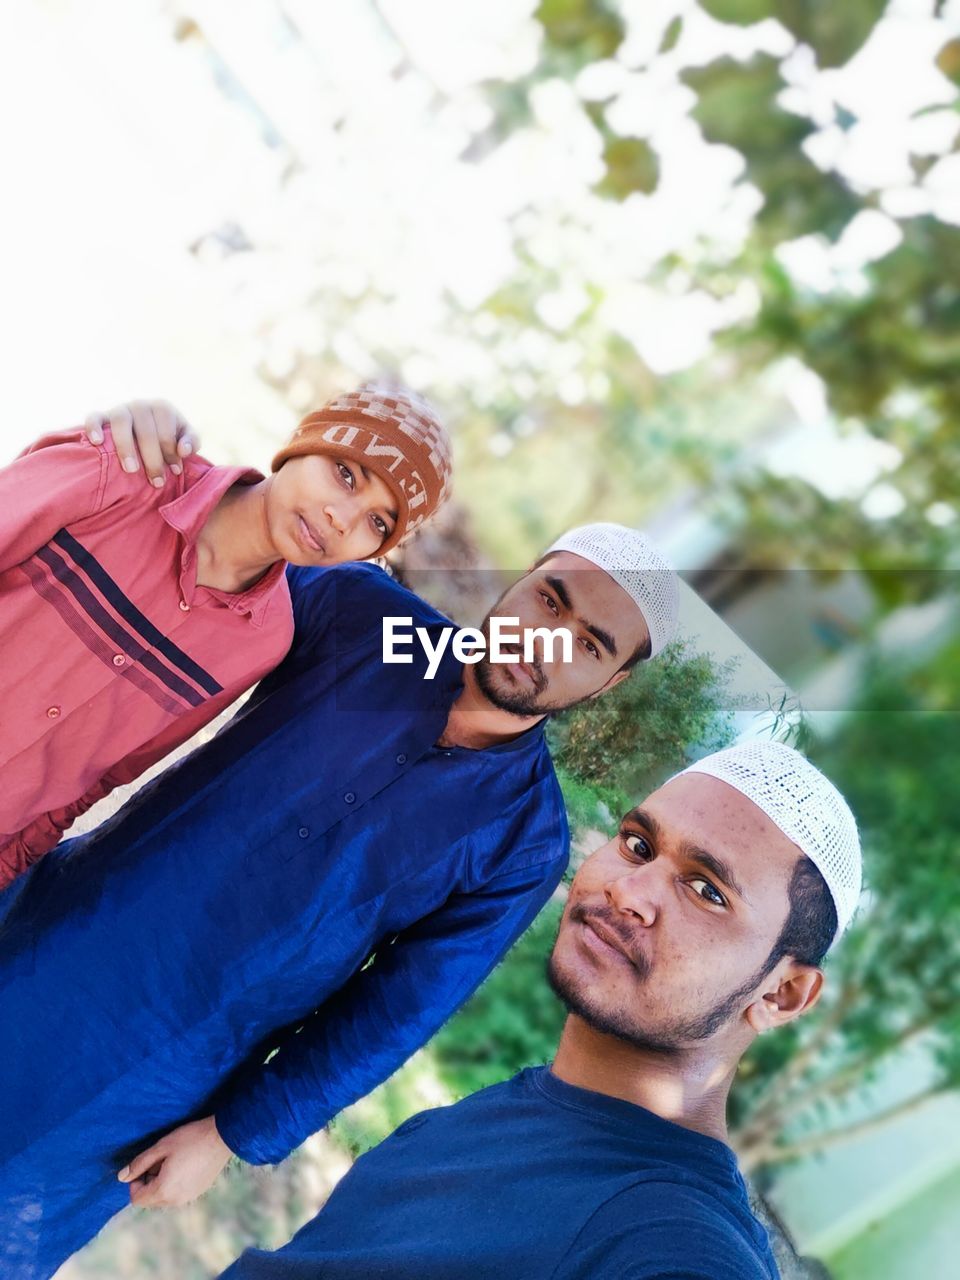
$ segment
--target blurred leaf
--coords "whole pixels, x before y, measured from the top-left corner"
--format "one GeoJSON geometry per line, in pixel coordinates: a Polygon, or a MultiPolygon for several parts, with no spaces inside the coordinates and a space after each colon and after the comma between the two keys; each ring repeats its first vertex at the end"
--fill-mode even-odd
{"type": "Polygon", "coordinates": [[[885,0],[809,0],[776,0],[772,7],[774,16],[800,41],[814,48],[820,68],[831,68],[844,65],[862,46],[887,8],[885,0]]]}
{"type": "Polygon", "coordinates": [[[750,25],[761,21],[771,16],[775,7],[773,0],[700,0],[700,6],[712,17],[718,21],[740,25],[750,25]]]}
{"type": "Polygon", "coordinates": [[[606,0],[543,0],[535,14],[544,29],[547,41],[556,48],[574,53],[578,63],[582,64],[612,57],[624,39],[625,27],[619,12],[619,6],[606,0]]]}
{"type": "Polygon", "coordinates": [[[668,25],[664,34],[660,47],[661,54],[670,52],[675,48],[679,40],[683,30],[683,18],[677,15],[668,25]]]}
{"type": "Polygon", "coordinates": [[[655,190],[659,179],[659,160],[649,144],[641,139],[612,137],[606,143],[604,154],[607,171],[604,179],[595,187],[599,194],[621,200],[638,191],[648,194],[655,190]]]}
{"type": "Polygon", "coordinates": [[[960,87],[960,39],[952,39],[943,46],[936,58],[936,66],[956,86],[960,87]]]}

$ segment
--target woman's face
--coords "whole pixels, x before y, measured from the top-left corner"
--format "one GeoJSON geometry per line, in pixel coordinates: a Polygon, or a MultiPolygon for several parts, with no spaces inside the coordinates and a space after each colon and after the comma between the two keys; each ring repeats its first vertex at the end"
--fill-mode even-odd
{"type": "Polygon", "coordinates": [[[267,497],[267,516],[273,543],[288,562],[300,565],[326,565],[374,557],[394,530],[398,516],[397,501],[390,487],[376,474],[353,460],[327,455],[313,454],[288,459],[274,476],[267,497]]]}

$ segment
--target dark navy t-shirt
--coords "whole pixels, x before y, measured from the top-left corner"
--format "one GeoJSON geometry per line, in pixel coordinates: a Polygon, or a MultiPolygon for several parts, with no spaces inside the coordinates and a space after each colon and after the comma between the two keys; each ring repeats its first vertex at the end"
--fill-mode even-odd
{"type": "Polygon", "coordinates": [[[763,1227],[752,1216],[733,1152],[721,1142],[683,1128],[630,1103],[568,1085],[543,1067],[476,1093],[456,1105],[420,1113],[355,1163],[319,1214],[276,1254],[250,1250],[223,1275],[228,1280],[514,1280],[778,1280],[763,1227]]]}

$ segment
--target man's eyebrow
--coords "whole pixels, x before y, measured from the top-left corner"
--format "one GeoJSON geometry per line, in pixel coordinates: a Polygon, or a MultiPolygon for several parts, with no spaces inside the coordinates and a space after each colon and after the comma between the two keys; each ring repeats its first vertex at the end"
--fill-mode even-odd
{"type": "MultiPolygon", "coordinates": [[[[615,640],[611,633],[583,618],[578,618],[578,622],[593,636],[599,641],[612,657],[616,657],[618,652],[615,640]]],[[[572,603],[569,593],[563,580],[552,575],[546,575],[545,581],[551,587],[567,610],[572,612],[572,603]]]]}
{"type": "Polygon", "coordinates": [[[684,855],[710,871],[722,883],[728,888],[734,891],[744,902],[749,904],[749,900],[742,887],[737,880],[728,864],[721,858],[693,844],[685,843],[681,847],[681,851],[684,855]]]}
{"type": "Polygon", "coordinates": [[[565,584],[562,579],[556,577],[551,575],[546,575],[545,579],[547,583],[553,590],[556,594],[565,608],[569,610],[571,607],[571,600],[565,584]]]}
{"type": "Polygon", "coordinates": [[[638,806],[628,812],[621,820],[621,825],[628,824],[633,824],[641,826],[655,839],[659,838],[661,831],[661,825],[654,816],[645,810],[638,806]]]}
{"type": "MultiPolygon", "coordinates": [[[[360,470],[364,478],[365,482],[369,483],[370,479],[370,473],[366,467],[359,463],[360,470]]],[[[398,511],[394,509],[388,509],[387,513],[392,520],[396,522],[398,515],[398,511]]]]}
{"type": "Polygon", "coordinates": [[[597,639],[609,653],[612,657],[616,658],[618,652],[616,643],[614,638],[610,633],[603,629],[582,619],[580,619],[586,630],[597,639]]]}

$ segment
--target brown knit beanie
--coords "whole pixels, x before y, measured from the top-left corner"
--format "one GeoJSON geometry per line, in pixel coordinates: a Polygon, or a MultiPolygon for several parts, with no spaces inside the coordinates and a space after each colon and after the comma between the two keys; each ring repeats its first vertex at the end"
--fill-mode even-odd
{"type": "Polygon", "coordinates": [[[352,460],[380,476],[398,500],[398,517],[393,531],[376,553],[382,556],[434,514],[449,494],[451,482],[451,448],[448,435],[430,404],[416,393],[395,383],[367,383],[356,390],[337,397],[303,419],[288,442],[272,460],[272,471],[277,471],[290,458],[314,454],[329,455],[352,460]]]}

